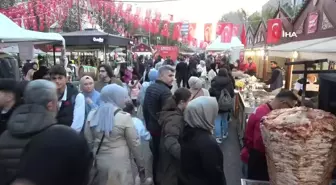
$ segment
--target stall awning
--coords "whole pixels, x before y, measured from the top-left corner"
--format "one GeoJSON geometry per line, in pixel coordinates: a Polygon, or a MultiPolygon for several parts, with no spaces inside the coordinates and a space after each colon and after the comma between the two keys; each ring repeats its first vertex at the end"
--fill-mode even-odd
{"type": "Polygon", "coordinates": [[[0,13],[0,24],[2,29],[0,29],[0,40],[2,45],[8,45],[8,43],[30,42],[34,44],[59,43],[64,45],[64,40],[62,36],[60,34],[56,33],[47,33],[28,30],[24,29],[20,27],[15,23],[3,14],[0,13]]]}
{"type": "Polygon", "coordinates": [[[335,53],[336,51],[336,37],[331,37],[330,39],[323,42],[317,43],[316,43],[313,45],[308,46],[303,48],[298,51],[302,52],[306,52],[321,53],[335,53]]]}
{"type": "Polygon", "coordinates": [[[289,51],[291,52],[296,51],[300,51],[298,50],[318,43],[322,43],[326,41],[331,40],[331,38],[321,38],[323,39],[318,39],[308,40],[293,42],[288,43],[279,45],[269,48],[269,51],[277,51],[284,52],[289,51]]]}
{"type": "Polygon", "coordinates": [[[322,58],[336,58],[336,55],[332,53],[336,52],[336,37],[329,37],[327,38],[316,39],[310,40],[300,41],[287,43],[272,47],[268,49],[268,55],[271,56],[288,58],[292,57],[293,53],[294,52],[298,52],[299,56],[299,58],[304,59],[313,59],[311,60],[322,58]],[[328,55],[328,57],[325,56],[328,55]],[[320,57],[323,56],[325,57],[320,57]]]}
{"type": "Polygon", "coordinates": [[[222,43],[221,41],[221,37],[217,37],[206,49],[206,51],[223,51],[231,49],[231,48],[242,47],[244,46],[239,39],[239,38],[234,36],[231,40],[231,43],[222,43]]]}

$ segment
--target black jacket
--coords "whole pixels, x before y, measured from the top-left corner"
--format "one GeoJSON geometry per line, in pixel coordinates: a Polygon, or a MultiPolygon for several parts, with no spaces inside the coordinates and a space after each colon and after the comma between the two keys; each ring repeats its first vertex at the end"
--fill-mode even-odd
{"type": "Polygon", "coordinates": [[[56,119],[57,119],[57,123],[60,124],[68,126],[71,126],[73,119],[74,109],[76,96],[78,95],[78,90],[75,86],[71,84],[67,84],[67,96],[66,101],[62,102],[62,104],[58,112],[56,119]]]}
{"type": "Polygon", "coordinates": [[[185,76],[188,76],[188,64],[185,62],[179,62],[176,66],[176,78],[181,78],[185,76]]]}
{"type": "Polygon", "coordinates": [[[184,128],[183,136],[181,142],[181,171],[182,177],[180,180],[181,185],[226,185],[226,181],[224,173],[223,160],[223,155],[221,150],[219,146],[214,138],[210,132],[202,129],[196,128],[192,128],[188,126],[184,128]]]}
{"type": "Polygon", "coordinates": [[[16,174],[19,168],[20,160],[21,155],[26,145],[30,141],[32,137],[56,122],[52,116],[52,113],[46,111],[46,110],[43,106],[25,104],[18,107],[12,114],[7,124],[9,128],[1,134],[0,139],[0,184],[5,183],[12,181],[16,174]]]}
{"type": "Polygon", "coordinates": [[[158,168],[156,176],[158,182],[162,185],[178,185],[178,176],[180,176],[179,169],[180,171],[180,155],[181,149],[179,141],[184,127],[183,113],[177,106],[173,98],[169,98],[166,102],[160,115],[159,123],[162,128],[161,136],[160,141],[160,148],[158,168]]]}
{"type": "Polygon", "coordinates": [[[158,117],[158,113],[161,112],[163,106],[167,99],[172,96],[171,89],[168,85],[163,82],[159,80],[156,80],[156,82],[150,85],[147,89],[145,95],[143,109],[144,118],[146,123],[146,126],[149,132],[153,135],[155,135],[160,136],[161,128],[158,122],[159,118],[158,117]]]}
{"type": "Polygon", "coordinates": [[[210,96],[216,97],[217,101],[219,98],[222,90],[225,89],[228,91],[232,98],[233,96],[234,98],[234,91],[232,83],[232,80],[227,76],[228,77],[222,76],[215,76],[211,83],[211,88],[209,90],[210,96]]]}
{"type": "Polygon", "coordinates": [[[8,111],[9,112],[4,113],[0,113],[0,136],[7,128],[7,123],[9,119],[15,108],[14,106],[13,108],[8,111]]]}

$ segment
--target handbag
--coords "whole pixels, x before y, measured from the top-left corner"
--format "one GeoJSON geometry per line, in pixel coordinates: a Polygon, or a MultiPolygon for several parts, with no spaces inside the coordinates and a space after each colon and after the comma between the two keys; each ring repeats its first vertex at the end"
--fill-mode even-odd
{"type": "MultiPolygon", "coordinates": [[[[97,179],[99,172],[97,165],[97,158],[96,158],[99,152],[102,145],[103,141],[105,137],[105,132],[103,132],[103,134],[99,143],[93,159],[93,164],[91,168],[89,176],[88,185],[92,185],[97,184],[97,179]]],[[[121,109],[117,109],[114,113],[115,116],[120,110],[121,112],[121,109]]]]}

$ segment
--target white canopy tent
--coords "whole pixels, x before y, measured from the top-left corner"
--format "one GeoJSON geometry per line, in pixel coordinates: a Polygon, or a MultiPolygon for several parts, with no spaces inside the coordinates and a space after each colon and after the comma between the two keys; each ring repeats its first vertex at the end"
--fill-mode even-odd
{"type": "MultiPolygon", "coordinates": [[[[0,51],[8,53],[15,53],[15,54],[19,53],[19,47],[17,46],[11,46],[7,47],[0,49],[0,51]]],[[[46,54],[46,53],[39,49],[35,49],[34,47],[34,51],[33,51],[35,55],[42,54],[46,54]]]]}
{"type": "Polygon", "coordinates": [[[217,37],[206,49],[206,51],[223,51],[228,50],[232,48],[243,48],[244,46],[241,42],[239,38],[235,36],[233,36],[231,40],[231,43],[222,43],[221,41],[221,37],[217,37]]]}
{"type": "Polygon", "coordinates": [[[298,53],[299,58],[304,59],[314,59],[329,58],[329,59],[333,58],[333,61],[336,57],[336,37],[327,37],[329,38],[325,38],[309,40],[300,41],[283,44],[277,46],[271,47],[269,49],[268,55],[271,56],[279,57],[290,58],[292,57],[294,52],[298,53]]]}
{"type": "Polygon", "coordinates": [[[63,37],[60,34],[56,33],[48,33],[33,31],[27,30],[20,27],[6,16],[0,13],[0,22],[1,26],[0,33],[0,45],[3,44],[8,45],[8,43],[30,42],[34,44],[58,43],[62,44],[63,46],[65,45],[65,41],[63,37]]]}

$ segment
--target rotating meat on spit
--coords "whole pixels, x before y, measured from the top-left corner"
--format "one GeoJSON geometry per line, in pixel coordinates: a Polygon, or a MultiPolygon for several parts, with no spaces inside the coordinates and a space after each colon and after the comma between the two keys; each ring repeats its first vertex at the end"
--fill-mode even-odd
{"type": "Polygon", "coordinates": [[[296,108],[274,110],[266,116],[261,125],[261,129],[264,143],[266,148],[266,154],[271,185],[329,185],[332,173],[336,163],[336,117],[330,113],[321,110],[304,107],[294,107],[296,108]]]}

